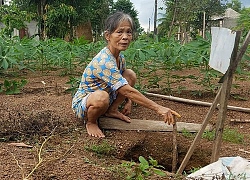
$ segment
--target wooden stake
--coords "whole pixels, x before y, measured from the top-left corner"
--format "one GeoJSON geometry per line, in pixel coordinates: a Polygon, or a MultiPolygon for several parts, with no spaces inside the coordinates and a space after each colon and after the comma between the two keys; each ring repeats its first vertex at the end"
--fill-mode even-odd
{"type": "MultiPolygon", "coordinates": [[[[177,174],[181,174],[186,166],[194,150],[195,146],[201,138],[205,128],[207,126],[209,119],[211,119],[213,111],[214,111],[220,99],[223,87],[221,86],[219,91],[216,96],[213,103],[210,108],[202,124],[202,126],[201,128],[197,134],[188,151],[177,172],[177,174]]],[[[246,50],[250,41],[250,30],[242,46],[240,51],[237,55],[236,62],[234,62],[232,63],[238,65],[237,61],[239,62],[246,50]]],[[[233,68],[231,72],[233,72],[236,70],[237,66],[232,66],[232,68],[233,68]]],[[[219,148],[218,149],[217,147],[216,152],[218,152],[219,148]]],[[[221,141],[221,136],[220,139],[221,141]]]]}
{"type": "Polygon", "coordinates": [[[221,92],[222,87],[221,87],[215,98],[213,103],[210,108],[202,124],[201,128],[197,134],[190,147],[188,151],[179,168],[177,172],[177,174],[181,174],[186,166],[189,160],[192,155],[196,145],[199,141],[201,139],[202,135],[205,130],[205,129],[208,124],[208,123],[212,116],[215,109],[216,109],[216,105],[218,104],[220,98],[221,92]]]}
{"type": "Polygon", "coordinates": [[[172,167],[172,173],[175,173],[177,169],[178,156],[177,145],[177,128],[176,117],[174,116],[173,132],[173,152],[172,167]]]}
{"type": "Polygon", "coordinates": [[[213,145],[213,149],[211,158],[211,162],[216,162],[219,158],[219,153],[221,145],[223,131],[224,129],[224,124],[226,117],[227,107],[227,103],[230,93],[233,77],[233,75],[237,67],[237,66],[245,52],[247,48],[250,41],[250,31],[249,31],[247,36],[239,52],[238,53],[238,48],[240,40],[240,36],[241,34],[238,30],[236,33],[235,44],[233,52],[231,58],[230,65],[227,72],[227,75],[225,76],[225,80],[222,85],[222,90],[220,104],[221,105],[219,109],[218,120],[216,126],[216,130],[215,139],[213,145]]]}

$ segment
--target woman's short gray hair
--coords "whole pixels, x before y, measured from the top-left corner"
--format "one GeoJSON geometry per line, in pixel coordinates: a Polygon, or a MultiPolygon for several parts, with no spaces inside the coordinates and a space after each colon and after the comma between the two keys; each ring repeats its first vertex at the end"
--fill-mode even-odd
{"type": "Polygon", "coordinates": [[[131,24],[131,28],[133,32],[134,30],[134,22],[130,15],[119,11],[117,12],[116,12],[108,17],[105,22],[105,32],[106,32],[110,34],[114,32],[117,28],[121,22],[126,21],[127,21],[131,24]]]}

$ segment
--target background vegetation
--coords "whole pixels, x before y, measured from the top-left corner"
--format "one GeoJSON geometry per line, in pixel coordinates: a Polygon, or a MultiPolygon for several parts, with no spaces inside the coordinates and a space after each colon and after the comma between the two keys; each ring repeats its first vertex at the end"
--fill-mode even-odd
{"type": "MultiPolygon", "coordinates": [[[[157,36],[150,32],[144,32],[139,23],[137,12],[130,0],[119,0],[115,2],[111,0],[74,0],[70,1],[62,0],[13,0],[11,5],[0,5],[0,21],[6,26],[0,30],[0,93],[11,94],[19,94],[21,88],[27,84],[27,80],[19,76],[23,72],[30,71],[44,75],[52,71],[60,72],[62,76],[69,76],[68,84],[72,87],[68,90],[73,94],[78,86],[80,76],[86,65],[96,53],[106,45],[102,38],[104,21],[109,14],[117,10],[121,10],[131,15],[135,19],[136,29],[135,39],[124,53],[127,61],[127,66],[136,72],[138,79],[136,86],[140,91],[156,88],[167,94],[180,93],[188,87],[181,87],[179,81],[187,81],[196,84],[198,88],[192,92],[196,95],[201,95],[205,92],[215,93],[221,74],[212,69],[208,65],[211,43],[210,27],[211,17],[222,13],[229,7],[237,11],[241,14],[238,20],[238,25],[234,30],[242,30],[242,41],[250,28],[250,8],[242,8],[239,0],[225,1],[221,2],[217,0],[164,0],[166,7],[163,18],[159,19],[160,23],[157,36]],[[39,29],[37,37],[23,37],[13,36],[14,29],[20,30],[26,27],[25,21],[34,20],[38,22],[39,29]],[[91,37],[83,36],[76,38],[73,31],[79,26],[91,30],[91,37]],[[177,74],[175,72],[188,69],[195,69],[200,73],[187,75],[177,74]],[[206,13],[205,26],[205,36],[201,37],[200,33],[203,28],[203,13],[206,13]],[[186,35],[180,39],[177,38],[179,32],[186,35]]],[[[140,155],[138,164],[131,162],[126,162],[122,164],[126,171],[127,179],[144,179],[152,174],[165,175],[158,168],[162,168],[157,161],[149,156],[149,161],[140,155]]],[[[250,80],[250,49],[249,47],[237,70],[237,78],[244,80],[250,80]]],[[[85,145],[84,149],[100,156],[113,153],[114,147],[105,141],[100,145],[85,145]]],[[[243,143],[244,136],[234,129],[225,129],[223,140],[235,143],[243,143]]],[[[34,128],[34,123],[45,123],[32,114],[34,120],[29,122],[14,126],[14,130],[24,127],[25,132],[30,127],[34,128]]],[[[215,132],[204,132],[203,137],[210,140],[214,138],[215,132]]],[[[40,148],[38,165],[42,162],[41,157],[43,146],[51,136],[49,136],[42,144],[40,148]]],[[[53,117],[52,125],[58,124],[57,117],[53,117]]],[[[189,136],[193,134],[183,132],[183,136],[189,136]]],[[[85,157],[84,161],[91,163],[89,159],[85,157]]],[[[3,125],[3,129],[8,126],[8,123],[3,125]]],[[[70,152],[70,147],[63,156],[70,152]]],[[[7,141],[4,136],[1,141],[7,141]]],[[[28,176],[32,175],[34,168],[28,176]]]]}
{"type": "MultiPolygon", "coordinates": [[[[239,0],[234,0],[230,2],[213,0],[200,1],[164,0],[166,6],[165,13],[158,28],[158,35],[154,36],[149,32],[144,32],[139,23],[137,11],[129,0],[119,0],[115,2],[111,0],[103,0],[99,1],[87,0],[76,0],[72,1],[58,0],[49,1],[43,0],[13,0],[10,5],[2,5],[0,8],[0,21],[6,26],[1,30],[0,43],[0,74],[4,75],[9,74],[17,74],[21,70],[26,70],[47,72],[56,69],[64,69],[63,74],[71,75],[69,82],[72,86],[72,92],[77,87],[78,79],[82,72],[85,66],[99,50],[105,46],[105,43],[102,39],[103,25],[107,16],[117,10],[120,10],[130,14],[134,18],[137,31],[136,39],[124,53],[126,57],[128,66],[134,69],[138,76],[138,83],[137,88],[142,90],[148,88],[160,88],[162,79],[156,73],[160,70],[167,81],[162,89],[169,93],[176,91],[180,92],[186,87],[179,87],[177,82],[189,79],[207,91],[214,92],[218,86],[214,82],[221,74],[209,68],[208,64],[210,52],[211,40],[209,32],[211,17],[222,13],[228,7],[238,10],[241,14],[238,20],[238,26],[234,29],[243,31],[243,38],[250,28],[249,18],[250,8],[241,8],[241,4],[239,0]],[[30,37],[21,39],[18,37],[13,37],[13,32],[14,28],[21,29],[26,26],[24,21],[37,20],[39,28],[38,36],[40,40],[30,37]],[[81,26],[90,26],[93,41],[86,40],[85,36],[78,38],[74,38],[74,27],[81,26]],[[172,73],[185,68],[197,68],[203,75],[198,77],[194,75],[186,76],[178,76],[172,73]],[[205,30],[206,34],[205,38],[200,36],[203,20],[201,15],[206,12],[205,30]],[[180,28],[182,33],[186,33],[188,38],[177,40],[177,34],[180,28]],[[149,83],[146,88],[142,82],[145,78],[149,83]]],[[[239,75],[249,75],[250,58],[248,49],[237,71],[239,75]]],[[[25,85],[24,81],[12,83],[6,79],[6,83],[1,83],[1,91],[7,91],[7,85],[14,89],[25,85]]],[[[195,93],[201,94],[200,88],[195,93]]]]}

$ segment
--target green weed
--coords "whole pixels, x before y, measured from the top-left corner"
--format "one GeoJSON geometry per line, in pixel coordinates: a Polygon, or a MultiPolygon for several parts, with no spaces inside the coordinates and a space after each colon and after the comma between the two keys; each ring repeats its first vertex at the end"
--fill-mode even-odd
{"type": "Polygon", "coordinates": [[[247,101],[249,99],[238,94],[231,94],[231,98],[232,97],[237,100],[243,101],[247,101]]]}
{"type": "Polygon", "coordinates": [[[154,174],[155,174],[163,177],[167,175],[161,170],[156,168],[164,168],[163,166],[159,165],[158,164],[157,160],[155,160],[151,157],[149,157],[149,160],[147,160],[142,156],[140,156],[139,159],[139,164],[134,163],[136,162],[126,162],[122,163],[122,166],[125,167],[128,174],[129,175],[125,178],[128,180],[143,180],[147,177],[148,177],[154,174]]]}
{"type": "Polygon", "coordinates": [[[202,133],[202,138],[206,139],[210,141],[214,140],[215,135],[215,131],[204,131],[203,135],[202,133]]]}
{"type": "Polygon", "coordinates": [[[187,138],[191,138],[195,135],[194,134],[190,132],[185,129],[182,130],[182,135],[187,138]]]}
{"type": "MultiPolygon", "coordinates": [[[[239,132],[235,129],[225,128],[223,132],[222,139],[222,140],[233,143],[238,144],[242,144],[244,141],[244,135],[240,134],[240,132],[239,132]]],[[[211,131],[205,131],[202,136],[202,138],[204,138],[210,140],[214,140],[215,136],[215,130],[211,131]]]]}
{"type": "Polygon", "coordinates": [[[225,128],[223,134],[222,139],[225,141],[237,144],[242,144],[244,141],[244,135],[240,134],[240,132],[239,132],[235,129],[233,129],[225,128]]]}
{"type": "Polygon", "coordinates": [[[199,170],[200,169],[202,168],[200,167],[192,167],[192,169],[188,172],[191,174],[199,170]]]}

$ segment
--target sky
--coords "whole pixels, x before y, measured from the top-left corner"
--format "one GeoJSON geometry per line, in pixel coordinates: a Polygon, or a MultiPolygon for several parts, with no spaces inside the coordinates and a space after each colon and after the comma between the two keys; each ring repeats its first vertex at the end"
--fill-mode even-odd
{"type": "MultiPolygon", "coordinates": [[[[137,10],[139,14],[138,15],[139,20],[140,24],[144,29],[145,31],[149,31],[148,30],[150,26],[150,30],[152,31],[154,27],[153,28],[154,14],[154,4],[155,0],[129,0],[133,3],[135,10],[137,10]],[[150,23],[149,22],[149,17],[150,19],[150,23]]],[[[241,0],[242,6],[246,7],[250,7],[250,0],[241,0]]],[[[158,7],[164,7],[164,5],[163,0],[157,0],[158,7]]],[[[160,17],[160,16],[158,13],[164,13],[164,11],[162,11],[158,10],[157,16],[160,17]]]]}
{"type": "MultiPolygon", "coordinates": [[[[137,10],[139,14],[138,13],[139,20],[141,27],[143,27],[145,31],[148,31],[149,27],[149,24],[150,24],[150,29],[152,31],[154,28],[153,21],[154,23],[155,0],[129,0],[133,3],[135,10],[137,10]],[[150,23],[149,20],[150,18],[150,23]]],[[[158,8],[164,6],[164,4],[162,0],[158,0],[157,3],[158,8]]],[[[157,16],[159,16],[159,12],[160,13],[165,11],[156,10],[158,11],[157,16]]]]}

